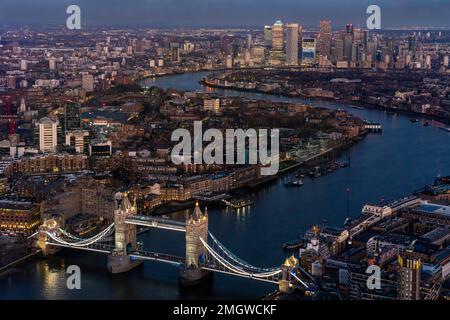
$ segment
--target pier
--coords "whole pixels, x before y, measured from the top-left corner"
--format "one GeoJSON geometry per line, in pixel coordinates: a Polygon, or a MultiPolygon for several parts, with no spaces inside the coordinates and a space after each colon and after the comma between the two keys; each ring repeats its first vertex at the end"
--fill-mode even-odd
{"type": "Polygon", "coordinates": [[[225,205],[234,209],[237,209],[249,206],[254,203],[253,202],[252,200],[248,200],[232,201],[222,200],[223,203],[225,203],[225,205]]]}

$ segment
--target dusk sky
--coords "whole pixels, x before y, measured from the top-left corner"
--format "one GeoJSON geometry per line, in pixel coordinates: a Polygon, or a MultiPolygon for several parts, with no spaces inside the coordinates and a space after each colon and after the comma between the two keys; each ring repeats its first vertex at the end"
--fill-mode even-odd
{"type": "Polygon", "coordinates": [[[368,5],[375,4],[380,5],[382,12],[382,27],[411,26],[419,26],[450,27],[450,0],[384,0],[380,1],[366,0],[1,0],[0,15],[0,25],[10,24],[17,25],[46,25],[50,26],[65,25],[66,14],[65,10],[68,5],[73,4],[80,5],[82,12],[82,25],[86,27],[93,27],[101,25],[110,26],[178,27],[218,26],[241,27],[255,27],[273,23],[277,19],[287,22],[297,22],[307,27],[318,26],[319,19],[331,19],[334,27],[338,27],[350,22],[364,26],[367,18],[366,9],[368,5]]]}

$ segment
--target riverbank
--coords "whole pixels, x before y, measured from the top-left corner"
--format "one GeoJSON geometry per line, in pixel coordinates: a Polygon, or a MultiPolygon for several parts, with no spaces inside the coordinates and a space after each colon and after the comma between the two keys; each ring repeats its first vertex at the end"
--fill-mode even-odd
{"type": "Polygon", "coordinates": [[[297,162],[279,171],[278,176],[288,173],[293,170],[299,167],[306,165],[311,161],[316,159],[322,156],[324,156],[330,153],[337,153],[337,156],[354,145],[366,136],[369,133],[366,133],[358,139],[352,139],[347,141],[341,145],[332,148],[321,154],[317,155],[311,159],[307,159],[306,161],[301,162],[297,162]]]}
{"type": "MultiPolygon", "coordinates": [[[[139,82],[144,81],[148,79],[167,77],[186,74],[206,73],[223,72],[231,71],[254,70],[263,70],[267,68],[266,66],[262,67],[262,66],[258,67],[243,67],[229,68],[211,69],[213,70],[207,69],[203,69],[188,71],[177,71],[169,73],[161,73],[152,75],[148,75],[136,78],[134,81],[134,83],[139,85],[139,82]]],[[[279,70],[286,70],[291,68],[279,68],[279,70]]]]}
{"type": "MultiPolygon", "coordinates": [[[[315,161],[332,153],[339,155],[341,153],[354,145],[367,135],[366,133],[358,139],[352,139],[346,140],[340,144],[311,156],[302,161],[294,161],[290,160],[290,164],[279,170],[276,175],[268,176],[263,176],[237,188],[229,190],[229,192],[234,192],[242,190],[246,190],[250,193],[264,187],[269,184],[276,182],[279,178],[300,167],[306,166],[311,162],[315,161]]],[[[147,214],[154,216],[160,216],[183,210],[195,208],[195,200],[189,200],[184,202],[179,202],[173,201],[166,204],[162,204],[151,211],[147,214]]]]}
{"type": "MultiPolygon", "coordinates": [[[[352,105],[366,108],[402,114],[407,116],[416,117],[428,120],[434,120],[442,123],[446,125],[450,125],[450,119],[432,115],[411,111],[388,107],[383,107],[378,105],[365,103],[358,101],[343,99],[333,99],[322,97],[299,95],[294,95],[286,92],[282,93],[252,89],[243,88],[232,86],[223,86],[207,82],[204,76],[198,83],[207,87],[217,89],[251,93],[257,93],[271,96],[291,98],[295,98],[310,99],[316,101],[336,102],[339,103],[352,105]]],[[[259,67],[253,68],[249,67],[247,68],[241,68],[221,69],[207,70],[203,69],[190,72],[178,72],[167,74],[161,74],[152,76],[148,76],[137,79],[134,83],[138,83],[148,79],[152,79],[183,75],[188,74],[215,73],[214,72],[240,71],[245,70],[262,70],[267,67],[259,67]]],[[[291,69],[289,68],[280,68],[280,70],[291,69]]]]}
{"type": "Polygon", "coordinates": [[[300,95],[295,95],[285,92],[281,93],[277,92],[265,91],[254,88],[255,89],[242,88],[234,86],[227,86],[219,85],[214,83],[208,82],[206,78],[202,78],[199,83],[209,88],[225,90],[230,90],[242,92],[255,93],[263,94],[273,96],[291,98],[298,98],[309,99],[319,101],[336,102],[344,104],[348,104],[365,108],[370,108],[387,112],[399,113],[404,115],[417,117],[428,120],[434,120],[442,123],[446,125],[450,125],[450,119],[432,115],[411,111],[388,107],[383,107],[378,105],[361,102],[356,100],[338,99],[334,99],[323,97],[300,95]]]}

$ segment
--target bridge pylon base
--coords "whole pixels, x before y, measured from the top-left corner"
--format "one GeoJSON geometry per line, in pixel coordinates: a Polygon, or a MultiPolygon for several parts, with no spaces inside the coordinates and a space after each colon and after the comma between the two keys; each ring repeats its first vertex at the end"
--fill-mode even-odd
{"type": "Polygon", "coordinates": [[[293,289],[289,281],[285,280],[280,280],[279,283],[279,292],[285,294],[291,294],[293,291],[293,289]]]}
{"type": "Polygon", "coordinates": [[[41,250],[41,255],[44,257],[48,257],[54,255],[62,250],[61,249],[61,248],[54,246],[47,245],[45,244],[43,245],[38,242],[38,243],[36,246],[37,248],[41,250]]]}
{"type": "Polygon", "coordinates": [[[184,269],[180,269],[179,278],[179,282],[180,286],[184,287],[188,287],[198,285],[204,283],[213,279],[213,273],[210,271],[204,270],[200,268],[182,268],[184,269]]]}
{"type": "Polygon", "coordinates": [[[113,274],[118,274],[127,272],[143,263],[143,260],[132,260],[130,256],[126,255],[118,255],[113,253],[109,255],[108,254],[108,258],[107,267],[108,271],[113,274]]]}

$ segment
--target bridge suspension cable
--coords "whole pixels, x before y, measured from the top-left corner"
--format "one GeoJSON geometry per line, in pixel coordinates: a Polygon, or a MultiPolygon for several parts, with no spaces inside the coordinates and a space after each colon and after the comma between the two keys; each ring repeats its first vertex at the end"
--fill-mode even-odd
{"type": "MultiPolygon", "coordinates": [[[[58,228],[58,231],[64,235],[65,236],[71,239],[79,241],[85,241],[89,239],[83,238],[81,238],[76,236],[69,233],[63,229],[62,228],[58,228]]],[[[109,226],[108,227],[108,228],[112,226],[111,225],[109,226]]]]}
{"type": "Polygon", "coordinates": [[[309,288],[309,286],[303,281],[293,272],[291,272],[291,275],[304,286],[307,288],[309,288]]]}
{"type": "Polygon", "coordinates": [[[71,239],[79,241],[83,241],[85,239],[77,237],[69,233],[63,229],[62,228],[58,228],[58,231],[64,235],[65,236],[71,239]]]}
{"type": "Polygon", "coordinates": [[[39,234],[39,231],[36,232],[29,236],[28,237],[27,239],[30,239],[35,237],[35,236],[39,234]]]}
{"type": "Polygon", "coordinates": [[[268,278],[276,275],[280,273],[281,271],[280,269],[274,270],[270,272],[258,272],[260,273],[245,270],[232,264],[222,257],[209,246],[204,239],[200,238],[200,240],[207,250],[214,258],[217,262],[219,262],[222,266],[231,271],[234,273],[242,275],[248,277],[253,278],[251,277],[258,278],[268,278]]]}
{"type": "MultiPolygon", "coordinates": [[[[105,229],[98,234],[92,237],[87,239],[83,239],[76,242],[69,242],[56,236],[53,232],[46,231],[46,233],[50,238],[59,243],[64,245],[76,247],[85,247],[93,244],[99,241],[103,238],[109,233],[113,230],[114,226],[114,223],[113,223],[105,229]]],[[[68,237],[73,239],[78,237],[73,236],[69,234],[69,236],[68,237]]],[[[67,232],[63,232],[64,235],[68,234],[67,232]]]]}
{"type": "Polygon", "coordinates": [[[278,268],[280,267],[270,268],[261,268],[250,265],[249,263],[241,259],[234,254],[229,250],[215,238],[211,232],[209,232],[209,235],[213,241],[222,252],[226,255],[232,260],[242,267],[253,270],[253,271],[261,273],[267,272],[270,273],[280,269],[278,268]]]}

